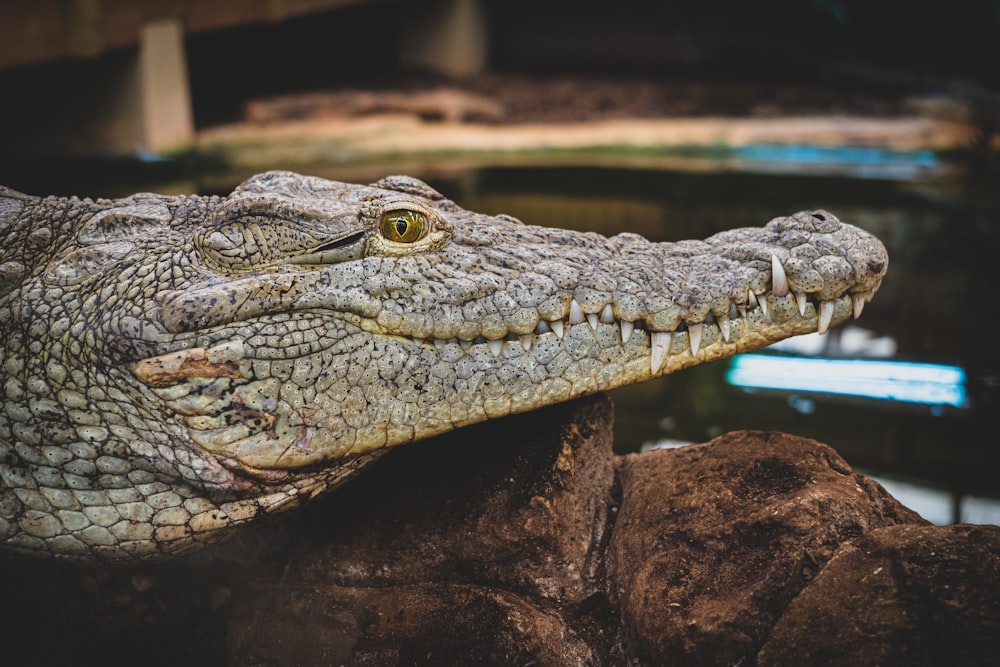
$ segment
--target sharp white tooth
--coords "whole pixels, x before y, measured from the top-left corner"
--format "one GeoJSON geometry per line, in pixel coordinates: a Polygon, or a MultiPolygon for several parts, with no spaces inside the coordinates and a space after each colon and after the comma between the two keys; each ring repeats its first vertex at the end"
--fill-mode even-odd
{"type": "Polygon", "coordinates": [[[572,298],[569,312],[568,323],[571,325],[582,323],[584,320],[582,309],[576,300],[572,298]]]}
{"type": "Polygon", "coordinates": [[[805,316],[805,310],[807,303],[807,298],[805,292],[795,292],[795,297],[798,309],[801,315],[805,316]]]}
{"type": "Polygon", "coordinates": [[[697,324],[692,324],[688,325],[689,343],[692,356],[696,356],[699,349],[703,331],[703,326],[702,322],[697,324]]]}
{"type": "Polygon", "coordinates": [[[425,340],[426,339],[420,338],[416,338],[417,337],[413,338],[413,340],[418,346],[422,346],[424,344],[425,340]]]}
{"type": "Polygon", "coordinates": [[[758,299],[758,304],[766,318],[768,316],[767,295],[765,294],[761,294],[758,299]]]}
{"type": "Polygon", "coordinates": [[[439,350],[443,349],[446,345],[446,341],[443,339],[434,338],[436,339],[433,339],[434,346],[439,350]]]}
{"type": "Polygon", "coordinates": [[[789,287],[786,274],[780,261],[776,255],[772,253],[772,287],[771,292],[774,296],[779,297],[786,296],[789,292],[789,287]]]}
{"type": "Polygon", "coordinates": [[[630,338],[634,327],[633,323],[630,321],[623,320],[620,322],[621,332],[621,339],[623,344],[627,342],[630,338]]]}
{"type": "Polygon", "coordinates": [[[489,349],[495,357],[499,357],[502,351],[503,344],[504,340],[496,339],[494,340],[488,340],[487,343],[489,349]]]}
{"type": "Polygon", "coordinates": [[[540,320],[536,328],[536,332],[540,334],[547,333],[551,330],[548,324],[545,320],[540,320]]]}
{"type": "Polygon", "coordinates": [[[586,318],[591,328],[596,331],[598,322],[598,315],[595,313],[587,313],[586,318]]]}
{"type": "Polygon", "coordinates": [[[519,336],[521,346],[525,352],[530,351],[532,344],[532,336],[527,334],[519,336]]]}
{"type": "Polygon", "coordinates": [[[661,369],[669,353],[669,349],[671,344],[671,333],[667,332],[651,332],[651,353],[650,362],[651,371],[654,375],[661,369]]]}
{"type": "Polygon", "coordinates": [[[549,322],[549,326],[558,339],[562,339],[564,335],[564,326],[562,320],[554,320],[549,322]]]}
{"type": "Polygon", "coordinates": [[[821,301],[819,306],[818,319],[818,333],[822,334],[826,332],[831,322],[834,310],[834,301],[821,301]]]}
{"type": "Polygon", "coordinates": [[[862,313],[865,304],[865,300],[864,295],[860,294],[853,294],[851,295],[853,307],[853,317],[856,319],[860,317],[862,313]]]}
{"type": "Polygon", "coordinates": [[[470,350],[472,345],[472,341],[464,340],[459,340],[459,345],[462,350],[466,352],[470,350]]]}
{"type": "Polygon", "coordinates": [[[748,307],[755,307],[759,304],[756,296],[753,291],[748,289],[748,307]]]}
{"type": "Polygon", "coordinates": [[[724,341],[728,342],[730,338],[731,329],[730,328],[730,318],[727,316],[721,316],[717,318],[717,322],[720,328],[721,333],[724,341]]]}
{"type": "Polygon", "coordinates": [[[610,304],[606,304],[603,308],[600,314],[600,320],[602,323],[609,324],[614,322],[614,316],[612,308],[610,304]]]}

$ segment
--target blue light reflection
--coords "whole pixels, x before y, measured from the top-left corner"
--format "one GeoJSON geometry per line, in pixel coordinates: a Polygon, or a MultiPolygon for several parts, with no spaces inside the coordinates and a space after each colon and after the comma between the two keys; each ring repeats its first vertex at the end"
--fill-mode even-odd
{"type": "Polygon", "coordinates": [[[937,364],[878,360],[852,360],[785,357],[761,354],[746,354],[735,356],[726,375],[727,382],[740,387],[820,392],[931,405],[942,405],[961,408],[966,406],[966,376],[962,368],[937,364]]]}
{"type": "Polygon", "coordinates": [[[900,151],[871,147],[844,146],[846,147],[786,144],[753,144],[739,148],[736,153],[745,159],[772,162],[782,162],[830,164],[881,165],[894,165],[931,168],[939,164],[933,151],[900,151]]]}

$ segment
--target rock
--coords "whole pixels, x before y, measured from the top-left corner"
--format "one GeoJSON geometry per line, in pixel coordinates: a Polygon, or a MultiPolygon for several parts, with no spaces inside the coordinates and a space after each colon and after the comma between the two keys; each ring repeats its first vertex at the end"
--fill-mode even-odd
{"type": "Polygon", "coordinates": [[[290,561],[274,574],[281,579],[248,588],[236,604],[229,637],[230,659],[234,664],[530,664],[545,665],[600,664],[618,638],[617,625],[599,584],[614,475],[611,435],[613,408],[604,395],[475,426],[399,450],[378,462],[354,483],[303,513],[309,542],[300,541],[290,561]]]}
{"type": "Polygon", "coordinates": [[[609,549],[609,584],[619,601],[628,644],[644,664],[692,665],[747,664],[767,638],[774,623],[844,543],[877,528],[903,523],[925,525],[925,521],[890,497],[880,486],[851,469],[832,448],[811,440],[778,433],[752,431],[728,433],[705,444],[624,457],[618,464],[623,501],[609,549]]]}
{"type": "Polygon", "coordinates": [[[1000,639],[1000,526],[951,526],[901,525],[874,530],[842,547],[815,579],[789,606],[775,625],[758,656],[758,665],[814,664],[855,666],[869,664],[894,665],[983,665],[995,662],[1000,639]]]}

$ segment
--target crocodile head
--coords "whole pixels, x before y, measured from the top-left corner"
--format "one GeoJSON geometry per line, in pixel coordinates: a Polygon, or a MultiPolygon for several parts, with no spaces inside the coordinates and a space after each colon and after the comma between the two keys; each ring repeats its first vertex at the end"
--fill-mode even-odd
{"type": "Polygon", "coordinates": [[[184,550],[258,515],[293,505],[331,487],[387,449],[473,423],[614,388],[837,324],[859,312],[881,283],[888,261],[880,241],[820,210],[775,219],[763,227],[731,230],[700,241],[653,243],[631,233],[612,236],[525,225],[512,218],[466,212],[419,180],[393,176],[366,187],[275,171],[250,178],[227,197],[171,197],[143,194],[116,201],[36,198],[0,190],[0,318],[3,409],[0,424],[0,543],[23,550],[86,557],[146,556],[184,550]]]}

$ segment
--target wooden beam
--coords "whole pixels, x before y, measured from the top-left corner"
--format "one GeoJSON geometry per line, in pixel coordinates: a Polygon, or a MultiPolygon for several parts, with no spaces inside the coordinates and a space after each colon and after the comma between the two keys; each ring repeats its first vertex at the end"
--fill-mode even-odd
{"type": "Polygon", "coordinates": [[[32,0],[28,2],[9,2],[0,0],[0,69],[68,58],[91,57],[110,50],[133,46],[139,44],[141,27],[160,18],[175,18],[181,22],[187,34],[223,29],[246,24],[281,21],[285,19],[367,2],[383,2],[387,0],[219,0],[53,0],[32,0]]]}
{"type": "Polygon", "coordinates": [[[398,37],[401,49],[401,65],[405,68],[422,69],[454,76],[471,76],[482,72],[486,69],[488,57],[486,15],[481,0],[432,0],[428,2],[414,3],[405,6],[404,17],[398,29],[398,37]]]}
{"type": "Polygon", "coordinates": [[[185,55],[183,30],[180,20],[175,19],[154,21],[142,27],[140,34],[139,62],[144,142],[145,149],[157,153],[180,147],[191,142],[194,136],[194,126],[185,55]]]}

